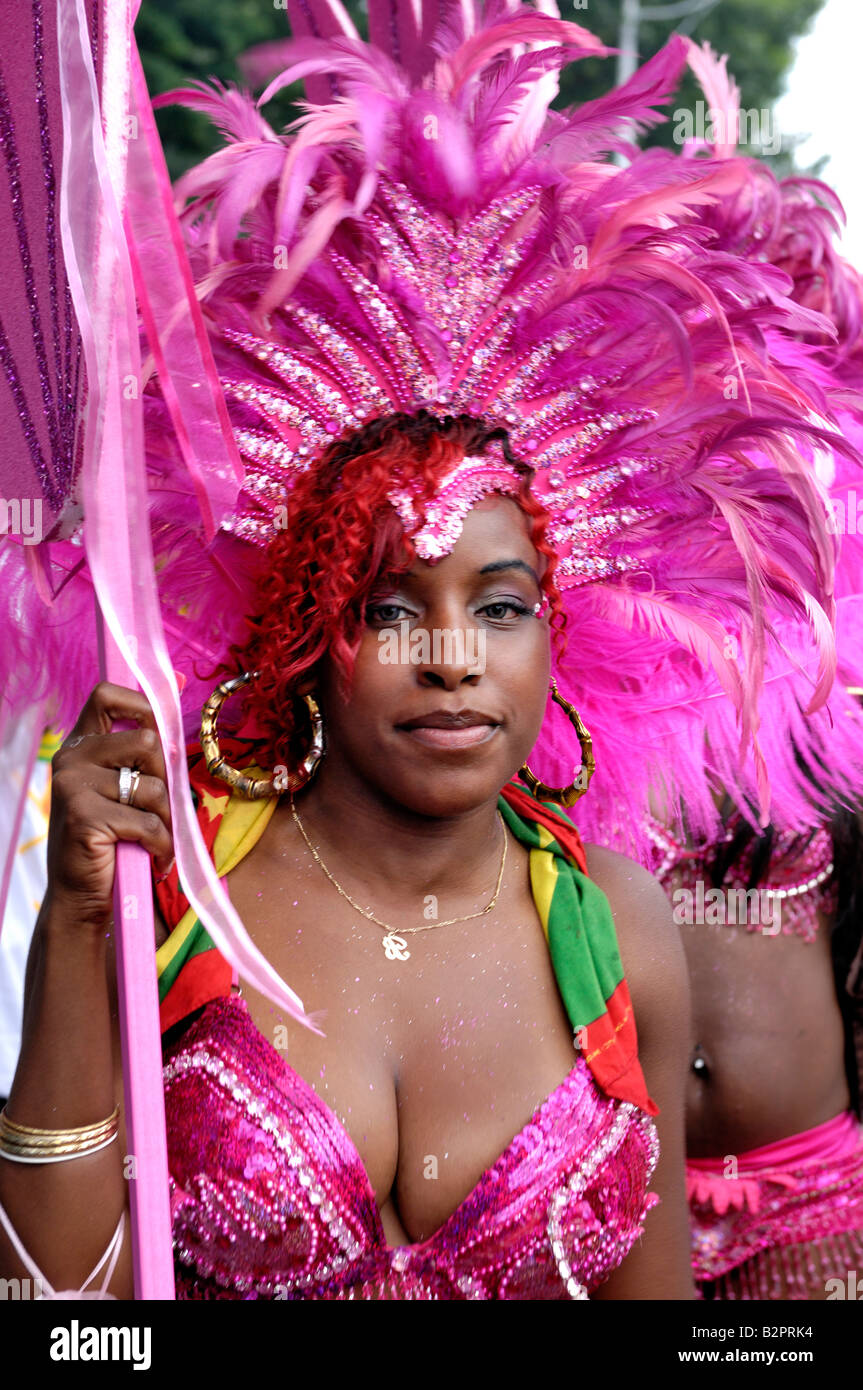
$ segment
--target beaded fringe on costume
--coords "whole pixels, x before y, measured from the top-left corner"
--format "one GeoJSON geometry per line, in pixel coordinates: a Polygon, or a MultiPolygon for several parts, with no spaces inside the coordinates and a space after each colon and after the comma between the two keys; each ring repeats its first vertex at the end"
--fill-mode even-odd
{"type": "Polygon", "coordinates": [[[786,1246],[770,1246],[712,1283],[706,1282],[698,1286],[703,1299],[731,1300],[807,1300],[817,1291],[825,1288],[829,1279],[840,1279],[845,1286],[848,1273],[863,1269],[863,1230],[835,1232],[818,1240],[786,1246]]]}

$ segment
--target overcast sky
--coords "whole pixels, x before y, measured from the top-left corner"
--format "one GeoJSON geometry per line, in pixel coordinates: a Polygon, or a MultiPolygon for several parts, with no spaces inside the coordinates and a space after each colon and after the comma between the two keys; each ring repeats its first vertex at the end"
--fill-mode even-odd
{"type": "Polygon", "coordinates": [[[841,243],[842,255],[863,270],[863,133],[859,119],[863,90],[863,0],[827,0],[809,34],[798,40],[796,60],[787,80],[787,92],[777,105],[777,124],[782,134],[807,134],[810,138],[798,148],[797,163],[806,166],[825,153],[831,157],[820,176],[835,189],[844,204],[848,221],[841,243]]]}

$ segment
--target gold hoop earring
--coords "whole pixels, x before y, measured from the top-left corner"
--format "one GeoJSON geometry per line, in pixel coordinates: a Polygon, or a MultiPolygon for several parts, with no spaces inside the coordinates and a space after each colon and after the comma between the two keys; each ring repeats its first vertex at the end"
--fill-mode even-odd
{"type": "Polygon", "coordinates": [[[517,774],[538,800],[550,800],[567,807],[572,806],[587,790],[596,766],[592,750],[592,738],[573,705],[560,695],[553,677],[551,683],[552,700],[563,709],[575,729],[581,750],[582,760],[578,773],[571,784],[562,788],[553,788],[540,781],[525,763],[517,774]]]}
{"type": "Polygon", "coordinates": [[[317,702],[312,695],[303,695],[312,723],[312,739],[309,752],[295,775],[281,770],[274,777],[253,778],[226,763],[221,754],[217,736],[216,722],[221,706],[230,695],[247,684],[260,673],[248,673],[222,682],[211,695],[203,708],[201,723],[201,745],[209,774],[222,779],[247,799],[260,799],[280,794],[285,791],[296,792],[311,780],[323,755],[323,722],[317,702]]]}

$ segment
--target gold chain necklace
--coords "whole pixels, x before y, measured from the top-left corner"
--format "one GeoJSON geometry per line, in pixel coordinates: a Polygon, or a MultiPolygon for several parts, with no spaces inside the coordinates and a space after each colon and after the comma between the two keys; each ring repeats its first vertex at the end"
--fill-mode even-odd
{"type": "Polygon", "coordinates": [[[386,931],[381,943],[388,960],[406,960],[411,957],[404,938],[408,935],[476,918],[486,914],[494,908],[498,899],[503,879],[507,853],[507,841],[506,828],[499,810],[497,814],[503,834],[503,847],[499,872],[493,897],[483,909],[463,917],[458,917],[439,922],[432,922],[425,925],[396,930],[359,905],[341,886],[327,867],[306,833],[297,811],[292,796],[290,804],[293,818],[306,844],[315,860],[342,897],[359,913],[386,931]]]}

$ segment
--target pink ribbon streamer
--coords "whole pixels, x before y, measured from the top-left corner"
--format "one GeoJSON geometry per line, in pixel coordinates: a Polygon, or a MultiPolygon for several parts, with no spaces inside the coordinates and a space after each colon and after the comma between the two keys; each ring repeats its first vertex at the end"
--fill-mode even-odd
{"type": "Polygon", "coordinates": [[[212,539],[220,522],[233,512],[245,472],[236,446],[174,208],[172,190],[137,49],[131,43],[131,130],[134,136],[128,141],[125,215],[126,233],[139,307],[179,447],[194,484],[208,539],[212,539]]]}
{"type": "MultiPolygon", "coordinates": [[[[83,0],[58,0],[58,40],[64,136],[60,213],[66,267],[86,360],[88,391],[84,420],[84,460],[81,477],[87,556],[101,612],[119,655],[151,703],[165,754],[177,860],[186,895],[217,946],[241,975],[294,1019],[319,1032],[298,998],[252,943],[226,897],[203,843],[189,793],[179,696],[162,628],[149,527],[140,397],[141,369],[133,276],[123,225],[133,44],[131,6],[104,0],[102,9],[103,101],[100,108],[83,0]]],[[[154,991],[152,900],[144,853],[129,845],[118,854],[118,936],[122,935],[121,986],[124,1009],[126,1104],[134,1129],[132,1148],[136,1162],[133,1230],[138,1298],[174,1296],[161,1066],[154,991]],[[151,963],[143,978],[137,974],[136,956],[151,963]]],[[[109,655],[109,672],[118,669],[109,655]]]]}

